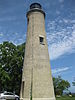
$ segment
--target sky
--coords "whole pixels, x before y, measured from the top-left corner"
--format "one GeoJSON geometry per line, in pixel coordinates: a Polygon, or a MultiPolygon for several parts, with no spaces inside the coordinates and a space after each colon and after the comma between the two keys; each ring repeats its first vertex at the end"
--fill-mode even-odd
{"type": "Polygon", "coordinates": [[[75,76],[75,0],[0,0],[0,43],[3,43],[3,41],[8,41],[12,42],[17,45],[20,44],[24,43],[26,39],[27,25],[26,13],[28,10],[31,3],[37,2],[41,4],[46,14],[45,23],[46,32],[47,36],[48,48],[50,59],[50,61],[52,73],[53,76],[56,77],[59,75],[64,79],[69,81],[71,85],[72,86],[68,89],[72,92],[75,92],[75,87],[73,86],[72,85],[72,81],[74,80],[75,76]]]}

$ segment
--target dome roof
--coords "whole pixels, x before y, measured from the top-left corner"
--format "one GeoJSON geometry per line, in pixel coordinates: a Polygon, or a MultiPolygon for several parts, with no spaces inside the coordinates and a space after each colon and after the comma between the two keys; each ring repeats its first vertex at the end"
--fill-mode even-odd
{"type": "Polygon", "coordinates": [[[42,9],[42,6],[38,3],[33,3],[30,5],[30,9],[32,9],[37,8],[42,9]]]}

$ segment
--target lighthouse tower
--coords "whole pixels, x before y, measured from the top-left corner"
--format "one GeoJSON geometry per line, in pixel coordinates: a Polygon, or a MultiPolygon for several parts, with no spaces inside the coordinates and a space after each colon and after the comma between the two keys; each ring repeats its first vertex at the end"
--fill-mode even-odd
{"type": "Polygon", "coordinates": [[[38,3],[34,3],[30,5],[30,7],[29,12],[28,10],[26,17],[27,15],[27,35],[26,44],[24,60],[23,72],[22,77],[22,81],[20,95],[20,99],[25,100],[55,100],[53,84],[51,72],[49,56],[48,52],[48,48],[46,39],[45,24],[45,13],[42,9],[42,6],[38,3]]]}

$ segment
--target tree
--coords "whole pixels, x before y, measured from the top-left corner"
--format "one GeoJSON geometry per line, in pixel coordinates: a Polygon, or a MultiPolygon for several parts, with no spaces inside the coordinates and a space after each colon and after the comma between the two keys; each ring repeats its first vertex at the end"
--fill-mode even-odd
{"type": "Polygon", "coordinates": [[[53,78],[53,82],[54,86],[55,95],[62,95],[64,90],[68,90],[69,86],[70,88],[70,83],[68,81],[64,80],[59,76],[57,78],[53,78]]]}
{"type": "Polygon", "coordinates": [[[10,80],[10,79],[7,73],[0,64],[0,92],[2,89],[2,87],[6,88],[7,87],[6,84],[7,81],[10,80]]]}
{"type": "Polygon", "coordinates": [[[73,82],[72,83],[74,87],[75,85],[75,78],[73,82]]]}
{"type": "Polygon", "coordinates": [[[73,86],[75,86],[75,82],[72,82],[73,86]]]}
{"type": "Polygon", "coordinates": [[[7,42],[3,42],[3,44],[0,44],[0,77],[1,75],[0,80],[0,84],[1,86],[0,91],[4,91],[5,90],[13,92],[14,91],[18,94],[19,94],[21,81],[22,69],[24,56],[25,44],[25,43],[22,44],[17,46],[12,43],[7,42]]]}

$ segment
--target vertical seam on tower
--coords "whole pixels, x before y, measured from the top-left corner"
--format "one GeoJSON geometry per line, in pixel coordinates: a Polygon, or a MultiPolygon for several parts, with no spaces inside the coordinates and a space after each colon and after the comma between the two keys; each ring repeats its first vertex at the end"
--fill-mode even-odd
{"type": "Polygon", "coordinates": [[[31,95],[30,99],[32,100],[32,93],[33,81],[33,38],[34,26],[34,16],[32,14],[32,63],[31,76],[31,95]]]}

